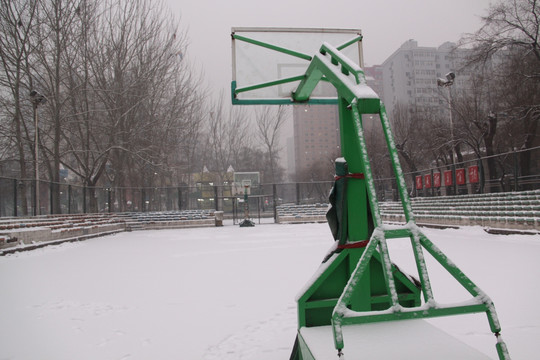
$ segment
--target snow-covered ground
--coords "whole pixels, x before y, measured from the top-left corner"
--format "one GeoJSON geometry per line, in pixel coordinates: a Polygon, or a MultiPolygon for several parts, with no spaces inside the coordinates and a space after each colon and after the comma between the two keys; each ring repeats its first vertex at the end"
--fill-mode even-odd
{"type": "MultiPolygon", "coordinates": [[[[231,225],[220,228],[209,228],[131,232],[0,257],[0,359],[26,360],[45,359],[59,360],[158,359],[196,359],[211,360],[254,359],[261,360],[288,359],[296,331],[296,294],[315,271],[332,242],[327,224],[286,225],[262,224],[250,229],[231,225]]],[[[455,230],[423,230],[479,286],[494,300],[502,325],[502,333],[513,359],[532,359],[538,357],[537,342],[540,337],[540,236],[510,235],[489,235],[476,226],[455,230]]],[[[482,314],[428,320],[444,331],[496,359],[495,338],[490,332],[486,317],[482,314]]],[[[427,260],[436,299],[442,303],[459,301],[470,298],[444,271],[427,260]]],[[[392,259],[405,270],[415,273],[408,242],[402,239],[389,240],[392,259]]]]}

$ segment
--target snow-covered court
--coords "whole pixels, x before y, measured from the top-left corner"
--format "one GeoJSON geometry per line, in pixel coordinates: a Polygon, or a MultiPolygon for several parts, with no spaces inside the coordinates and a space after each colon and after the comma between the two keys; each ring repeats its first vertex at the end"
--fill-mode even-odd
{"type": "MultiPolygon", "coordinates": [[[[86,360],[184,359],[189,360],[288,359],[296,332],[296,295],[315,271],[333,241],[327,224],[288,225],[262,224],[250,229],[231,225],[215,228],[127,232],[77,243],[71,243],[0,257],[0,359],[25,360],[86,360]]],[[[448,255],[494,301],[502,326],[502,334],[514,359],[539,359],[537,343],[540,337],[540,235],[489,235],[476,226],[455,230],[424,230],[428,237],[448,255]]],[[[428,320],[435,326],[496,360],[495,337],[491,334],[485,313],[428,320]]],[[[429,257],[428,264],[435,297],[439,303],[453,303],[471,297],[429,257]]],[[[394,238],[388,242],[393,261],[412,274],[416,274],[408,241],[394,238]]],[[[427,339],[418,338],[417,347],[427,339]]],[[[409,359],[404,352],[402,359],[409,359]]]]}

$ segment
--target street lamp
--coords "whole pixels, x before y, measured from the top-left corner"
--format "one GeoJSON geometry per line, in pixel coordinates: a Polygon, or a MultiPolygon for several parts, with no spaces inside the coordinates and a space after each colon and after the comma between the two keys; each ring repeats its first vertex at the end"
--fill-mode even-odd
{"type": "Polygon", "coordinates": [[[455,77],[455,73],[450,72],[445,75],[445,79],[441,78],[437,78],[437,84],[439,87],[443,87],[447,89],[448,93],[448,104],[450,120],[450,130],[451,142],[452,154],[453,174],[454,172],[453,179],[454,193],[456,193],[457,187],[455,176],[455,165],[457,161],[457,156],[455,148],[454,130],[452,112],[452,103],[450,87],[454,84],[455,77]]]}
{"type": "Polygon", "coordinates": [[[35,90],[32,90],[29,95],[33,106],[34,117],[35,135],[34,152],[35,150],[35,185],[34,189],[35,193],[35,199],[34,216],[36,216],[40,213],[38,212],[39,206],[39,191],[38,189],[39,185],[38,152],[39,129],[38,128],[38,112],[37,110],[38,106],[46,103],[47,99],[46,97],[35,90]]]}
{"type": "Polygon", "coordinates": [[[451,101],[452,103],[450,88],[454,83],[455,73],[450,72],[445,75],[446,79],[440,78],[437,79],[437,85],[440,87],[445,87],[448,91],[448,103],[450,119],[450,130],[452,149],[452,163],[455,164],[457,159],[455,148],[455,144],[453,124],[452,110],[452,106],[451,101]]]}

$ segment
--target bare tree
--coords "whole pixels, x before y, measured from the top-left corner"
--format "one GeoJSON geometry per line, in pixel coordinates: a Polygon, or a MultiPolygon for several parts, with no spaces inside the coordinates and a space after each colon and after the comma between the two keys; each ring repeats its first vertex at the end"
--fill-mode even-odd
{"type": "Polygon", "coordinates": [[[411,172],[411,180],[414,185],[415,177],[421,169],[430,163],[425,154],[432,153],[438,154],[441,146],[437,144],[437,130],[444,126],[429,118],[424,112],[419,109],[406,106],[402,104],[398,104],[395,108],[392,119],[392,125],[394,133],[396,146],[398,153],[406,164],[408,172],[411,172]]]}
{"type": "Polygon", "coordinates": [[[198,170],[197,163],[200,156],[199,147],[203,133],[205,104],[201,95],[207,92],[202,88],[199,92],[195,86],[197,77],[192,78],[192,72],[186,71],[181,71],[171,87],[168,95],[164,94],[166,100],[163,105],[162,110],[166,111],[165,115],[169,120],[169,125],[167,128],[166,137],[167,141],[161,144],[164,152],[165,150],[165,168],[173,169],[172,177],[172,181],[178,184],[190,184],[192,173],[198,170]]]}
{"type": "MultiPolygon", "coordinates": [[[[474,50],[471,54],[469,61],[475,63],[488,61],[498,52],[505,51],[509,48],[519,48],[523,50],[523,54],[532,54],[540,63],[540,46],[539,42],[540,32],[540,2],[537,0],[507,0],[500,1],[490,6],[487,15],[482,17],[483,26],[477,32],[464,36],[460,42],[460,46],[473,46],[474,50]]],[[[532,76],[540,76],[537,67],[532,76]]]]}
{"type": "Polygon", "coordinates": [[[98,211],[94,190],[97,185],[121,187],[167,185],[185,178],[194,163],[195,149],[201,128],[202,110],[200,79],[195,75],[184,58],[187,47],[187,34],[179,30],[177,20],[171,16],[161,1],[139,0],[51,0],[38,2],[24,0],[0,1],[0,105],[1,118],[0,131],[10,136],[1,139],[6,146],[0,153],[17,159],[21,177],[26,178],[28,159],[33,157],[33,136],[32,107],[27,97],[30,90],[38,87],[49,99],[47,106],[40,111],[40,153],[52,184],[53,213],[60,211],[58,183],[61,164],[79,177],[89,189],[90,211],[98,211]],[[18,154],[10,154],[11,143],[16,145],[18,154]]]}
{"type": "Polygon", "coordinates": [[[206,140],[203,142],[205,149],[203,156],[204,162],[201,166],[206,164],[210,170],[218,175],[217,181],[222,183],[230,165],[237,169],[246,148],[250,148],[252,144],[247,116],[243,108],[239,107],[226,106],[223,100],[224,98],[223,93],[211,108],[207,118],[206,140]]]}
{"type": "Polygon", "coordinates": [[[266,178],[266,181],[270,180],[273,184],[281,179],[277,172],[280,147],[279,141],[280,131],[286,119],[286,112],[284,107],[280,105],[279,107],[264,106],[257,108],[255,117],[258,131],[257,135],[268,155],[268,160],[270,172],[269,177],[266,178]]]}
{"type": "Polygon", "coordinates": [[[74,40],[74,30],[77,26],[77,4],[73,1],[51,0],[39,2],[38,12],[39,18],[33,35],[35,42],[33,52],[33,59],[29,75],[35,85],[43,89],[49,99],[47,106],[48,111],[47,116],[42,116],[40,132],[40,148],[51,184],[52,213],[60,213],[60,198],[59,193],[61,154],[60,149],[62,128],[68,115],[66,107],[72,94],[67,90],[65,68],[75,60],[72,53],[74,49],[71,45],[74,40]]]}
{"type": "MultiPolygon", "coordinates": [[[[456,93],[453,98],[453,107],[455,134],[459,141],[473,151],[477,159],[481,159],[485,154],[487,157],[488,173],[490,179],[496,179],[497,176],[496,165],[494,157],[496,151],[495,146],[495,137],[497,130],[497,118],[496,114],[497,102],[493,100],[497,98],[496,90],[493,83],[487,74],[486,66],[483,66],[470,73],[474,74],[469,78],[468,88],[456,93]]],[[[481,167],[482,174],[481,179],[485,179],[483,167],[481,167]]],[[[481,190],[484,185],[483,183],[480,186],[481,190]]]]}
{"type": "MultiPolygon", "coordinates": [[[[538,138],[540,115],[540,47],[539,43],[540,31],[540,3],[536,0],[508,0],[496,3],[489,8],[487,15],[482,18],[483,26],[475,33],[467,35],[460,41],[460,45],[472,47],[466,66],[483,67],[489,67],[491,89],[496,91],[490,110],[493,114],[488,123],[487,133],[484,139],[488,141],[486,150],[494,139],[495,126],[501,117],[496,115],[503,114],[507,123],[505,127],[507,132],[498,143],[509,142],[508,132],[515,134],[512,147],[522,149],[529,149],[534,146],[538,138]]],[[[529,175],[531,164],[530,152],[525,151],[520,154],[520,167],[523,175],[529,175]]]]}
{"type": "Polygon", "coordinates": [[[341,156],[339,149],[335,149],[333,154],[329,154],[321,155],[320,161],[313,163],[309,166],[301,171],[295,176],[295,180],[298,182],[327,181],[332,181],[334,177],[335,173],[335,159],[341,156]]]}
{"type": "MultiPolygon", "coordinates": [[[[28,78],[29,58],[32,50],[31,37],[35,23],[37,2],[26,0],[13,1],[3,0],[0,3],[0,62],[1,66],[0,85],[0,125],[2,133],[7,135],[2,139],[6,140],[0,146],[5,146],[1,154],[7,154],[9,158],[16,159],[20,174],[20,178],[27,179],[27,160],[33,146],[31,132],[35,131],[32,123],[28,95],[30,91],[30,79],[28,78]],[[14,146],[17,151],[13,154],[10,150],[14,146]]],[[[24,215],[28,214],[27,195],[27,182],[21,182],[21,197],[22,211],[24,215]]],[[[33,163],[38,166],[36,158],[33,163]]]]}
{"type": "MultiPolygon", "coordinates": [[[[199,93],[196,89],[197,80],[183,59],[186,47],[185,33],[180,32],[174,19],[166,16],[164,8],[148,1],[112,1],[85,3],[76,10],[81,22],[80,28],[78,61],[70,69],[70,90],[79,96],[72,104],[69,126],[64,133],[66,148],[66,165],[79,175],[90,189],[90,200],[94,199],[93,189],[105,174],[105,185],[124,189],[131,186],[163,186],[171,183],[172,177],[181,177],[180,152],[185,152],[192,158],[193,141],[196,137],[198,117],[193,115],[200,109],[199,93]],[[182,141],[191,142],[187,146],[182,141]]],[[[126,191],[122,190],[117,195],[121,209],[125,203],[126,191]]],[[[95,211],[96,204],[91,202],[90,207],[95,211]]]]}

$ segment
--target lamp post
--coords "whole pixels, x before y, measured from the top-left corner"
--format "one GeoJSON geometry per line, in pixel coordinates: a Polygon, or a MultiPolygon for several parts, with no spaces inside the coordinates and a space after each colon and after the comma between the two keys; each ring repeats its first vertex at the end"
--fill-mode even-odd
{"type": "Polygon", "coordinates": [[[455,148],[454,130],[452,112],[452,101],[450,87],[454,84],[455,74],[456,73],[450,72],[445,75],[445,79],[441,78],[437,78],[437,84],[439,87],[443,87],[447,89],[448,93],[448,105],[450,121],[450,127],[451,147],[452,151],[453,179],[454,194],[457,194],[457,186],[455,176],[455,167],[457,160],[457,156],[455,148]]]}
{"type": "Polygon", "coordinates": [[[454,141],[453,127],[452,106],[451,101],[452,103],[450,88],[454,83],[455,73],[450,72],[445,75],[446,79],[440,78],[437,79],[437,85],[440,87],[445,87],[448,91],[448,104],[450,119],[450,130],[452,149],[452,162],[454,165],[457,159],[455,150],[454,141]]]}
{"type": "Polygon", "coordinates": [[[34,194],[35,198],[34,215],[35,217],[39,214],[39,184],[39,170],[38,166],[39,154],[38,143],[39,139],[38,118],[38,112],[37,110],[38,106],[46,103],[47,99],[46,97],[35,90],[30,91],[30,98],[33,105],[34,118],[35,136],[34,148],[35,156],[35,179],[34,194]]]}

